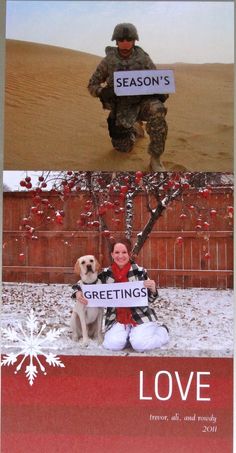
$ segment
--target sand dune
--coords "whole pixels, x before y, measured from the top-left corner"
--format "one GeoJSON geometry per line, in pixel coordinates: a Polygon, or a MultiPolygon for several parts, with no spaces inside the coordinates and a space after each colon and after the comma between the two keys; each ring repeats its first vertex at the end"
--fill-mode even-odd
{"type": "MultiPolygon", "coordinates": [[[[86,88],[88,80],[101,58],[93,55],[57,47],[19,41],[6,40],[5,144],[5,170],[24,169],[68,169],[91,170],[148,170],[149,157],[147,153],[148,137],[139,139],[132,152],[128,154],[121,154],[113,150],[107,133],[106,120],[108,112],[103,110],[99,100],[91,97],[86,88]]],[[[169,130],[163,161],[168,170],[213,171],[232,171],[233,167],[233,64],[208,64],[196,65],[179,63],[162,67],[174,68],[176,84],[176,93],[167,100],[168,113],[167,117],[169,130]]]]}

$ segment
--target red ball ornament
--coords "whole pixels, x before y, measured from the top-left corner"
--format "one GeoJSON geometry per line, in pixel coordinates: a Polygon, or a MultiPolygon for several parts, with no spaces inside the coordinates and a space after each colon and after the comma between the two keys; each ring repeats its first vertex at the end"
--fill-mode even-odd
{"type": "Polygon", "coordinates": [[[45,198],[41,200],[42,203],[46,205],[50,204],[49,203],[49,200],[45,198]]]}
{"type": "Polygon", "coordinates": [[[205,230],[209,230],[210,224],[208,222],[204,222],[203,225],[203,227],[205,230]]]}
{"type": "Polygon", "coordinates": [[[203,196],[204,198],[208,198],[208,197],[210,193],[209,189],[205,188],[203,191],[203,196]]]}
{"type": "Polygon", "coordinates": [[[178,182],[174,182],[174,189],[178,189],[180,187],[180,183],[178,182]]]}
{"type": "Polygon", "coordinates": [[[27,224],[29,220],[28,218],[24,217],[21,221],[21,225],[23,226],[27,225],[27,224]]]}
{"type": "Polygon", "coordinates": [[[57,223],[58,224],[62,224],[63,222],[63,217],[58,213],[57,213],[55,218],[57,223]]]}
{"type": "Polygon", "coordinates": [[[25,258],[25,257],[24,253],[20,253],[18,257],[19,259],[19,261],[23,262],[25,258]]]}
{"type": "Polygon", "coordinates": [[[121,189],[121,193],[126,194],[128,191],[128,187],[126,186],[121,186],[120,191],[121,189]]]}
{"type": "Polygon", "coordinates": [[[173,187],[175,184],[176,183],[172,180],[169,180],[168,183],[167,182],[169,188],[173,187]]]}
{"type": "Polygon", "coordinates": [[[65,185],[63,189],[65,195],[69,194],[71,190],[69,186],[67,185],[65,185]]]}
{"type": "Polygon", "coordinates": [[[210,214],[211,217],[214,218],[216,216],[217,212],[215,209],[211,209],[210,214]]]}
{"type": "Polygon", "coordinates": [[[209,252],[207,252],[206,254],[205,252],[204,258],[207,260],[209,260],[211,257],[209,252]]]}
{"type": "Polygon", "coordinates": [[[183,241],[183,237],[179,236],[176,240],[176,242],[178,245],[182,245],[184,240],[183,241]]]}
{"type": "Polygon", "coordinates": [[[104,230],[102,233],[103,236],[105,237],[109,237],[110,235],[110,231],[108,230],[104,230]]]}

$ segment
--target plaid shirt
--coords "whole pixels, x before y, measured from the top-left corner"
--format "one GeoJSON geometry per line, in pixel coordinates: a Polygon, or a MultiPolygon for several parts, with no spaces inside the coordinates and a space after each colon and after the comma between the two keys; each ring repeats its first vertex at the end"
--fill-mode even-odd
{"type": "MultiPolygon", "coordinates": [[[[150,306],[154,300],[158,297],[158,292],[152,293],[148,289],[148,299],[149,305],[142,307],[131,307],[132,318],[137,324],[141,324],[145,322],[155,321],[157,320],[157,316],[153,308],[150,306]]],[[[128,273],[127,277],[129,282],[148,280],[147,271],[143,268],[139,266],[135,263],[131,263],[131,267],[128,273]]],[[[105,320],[105,327],[107,331],[116,321],[116,307],[109,307],[106,309],[105,320]]],[[[110,267],[103,270],[99,275],[99,277],[103,283],[115,283],[115,279],[110,267]]]]}
{"type": "MultiPolygon", "coordinates": [[[[148,299],[149,305],[142,307],[131,307],[132,318],[137,324],[141,324],[146,322],[150,322],[157,321],[157,316],[154,310],[151,306],[154,301],[158,296],[158,292],[153,293],[148,289],[148,299]]],[[[135,263],[131,263],[131,267],[128,273],[127,277],[129,282],[136,281],[143,281],[148,279],[147,271],[143,268],[139,266],[135,263]]],[[[107,267],[98,275],[98,279],[97,283],[115,283],[115,279],[112,272],[111,267],[107,267]]],[[[116,307],[109,307],[106,309],[105,320],[105,327],[107,331],[116,321],[116,307]]],[[[71,297],[75,297],[76,291],[81,290],[80,281],[71,288],[75,291],[74,292],[71,297]]]]}

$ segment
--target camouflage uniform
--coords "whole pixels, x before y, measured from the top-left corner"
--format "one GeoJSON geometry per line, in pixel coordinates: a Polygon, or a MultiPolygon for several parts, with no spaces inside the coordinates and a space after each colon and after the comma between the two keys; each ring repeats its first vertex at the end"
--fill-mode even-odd
{"type": "MultiPolygon", "coordinates": [[[[136,138],[135,123],[139,121],[146,121],[146,130],[150,138],[150,143],[147,151],[152,155],[158,157],[163,153],[168,129],[165,118],[167,110],[160,98],[164,101],[169,95],[138,95],[136,96],[126,96],[116,97],[111,101],[104,103],[102,107],[111,111],[108,118],[108,125],[113,146],[118,150],[126,152],[131,150],[136,138]],[[113,122],[114,127],[112,133],[110,126],[113,122]]],[[[145,70],[156,69],[156,67],[146,52],[138,46],[133,47],[131,55],[127,58],[123,58],[119,53],[117,48],[109,46],[105,50],[106,56],[100,63],[89,81],[88,90],[92,96],[98,97],[104,85],[113,88],[113,71],[140,70],[145,70]]]]}

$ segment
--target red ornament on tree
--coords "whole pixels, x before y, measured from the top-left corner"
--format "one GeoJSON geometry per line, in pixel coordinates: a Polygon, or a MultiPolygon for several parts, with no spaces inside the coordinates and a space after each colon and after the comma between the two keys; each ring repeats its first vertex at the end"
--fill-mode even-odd
{"type": "Polygon", "coordinates": [[[102,233],[103,236],[105,237],[109,237],[110,235],[110,231],[108,230],[104,230],[102,233]]]}
{"type": "Polygon", "coordinates": [[[211,257],[209,252],[207,252],[206,254],[205,252],[204,258],[207,260],[209,260],[211,257]]]}
{"type": "Polygon", "coordinates": [[[217,211],[215,209],[211,209],[210,214],[210,215],[212,218],[216,217],[217,211]]]}
{"type": "Polygon", "coordinates": [[[137,171],[135,174],[135,176],[136,178],[141,179],[143,176],[143,172],[141,171],[137,171]]]}
{"type": "Polygon", "coordinates": [[[203,228],[206,230],[209,230],[209,226],[210,226],[208,222],[204,222],[203,224],[203,228]]]}

